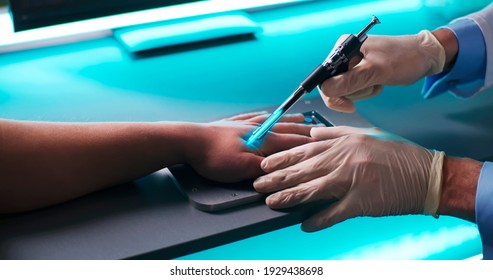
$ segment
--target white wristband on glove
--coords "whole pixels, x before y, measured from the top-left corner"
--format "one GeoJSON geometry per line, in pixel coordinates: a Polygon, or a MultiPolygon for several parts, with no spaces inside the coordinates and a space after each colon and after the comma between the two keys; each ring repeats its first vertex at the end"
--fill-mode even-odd
{"type": "Polygon", "coordinates": [[[428,55],[423,56],[428,58],[430,64],[428,72],[424,73],[426,77],[427,76],[437,74],[443,71],[445,65],[446,57],[444,48],[438,40],[430,31],[426,30],[422,30],[417,36],[420,41],[421,39],[420,50],[428,55]]]}
{"type": "Polygon", "coordinates": [[[442,181],[442,176],[443,164],[445,153],[440,151],[435,151],[430,168],[429,180],[428,185],[428,190],[425,201],[424,208],[424,214],[431,215],[436,218],[440,217],[437,212],[439,205],[441,193],[442,181]]]}

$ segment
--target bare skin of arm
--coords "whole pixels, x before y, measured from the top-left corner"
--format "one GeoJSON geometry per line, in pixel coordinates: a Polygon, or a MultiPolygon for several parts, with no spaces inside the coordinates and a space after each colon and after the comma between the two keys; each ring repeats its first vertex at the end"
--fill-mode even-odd
{"type": "Polygon", "coordinates": [[[171,165],[181,163],[189,164],[203,175],[218,181],[233,182],[261,175],[260,163],[264,156],[275,152],[309,142],[309,128],[300,124],[280,124],[268,138],[260,150],[254,151],[248,150],[240,138],[254,127],[252,123],[239,121],[207,124],[187,123],[60,123],[0,120],[0,213],[10,213],[30,210],[51,205],[72,199],[88,193],[135,179],[171,165]]]}
{"type": "Polygon", "coordinates": [[[454,34],[451,30],[444,28],[440,29],[438,29],[432,32],[433,36],[434,35],[444,48],[446,57],[444,69],[450,69],[453,65],[456,59],[458,51],[458,43],[457,39],[454,34]]]}
{"type": "Polygon", "coordinates": [[[472,159],[466,158],[444,157],[442,190],[438,212],[439,214],[452,216],[475,222],[475,202],[477,185],[479,176],[483,163],[472,159]]]}

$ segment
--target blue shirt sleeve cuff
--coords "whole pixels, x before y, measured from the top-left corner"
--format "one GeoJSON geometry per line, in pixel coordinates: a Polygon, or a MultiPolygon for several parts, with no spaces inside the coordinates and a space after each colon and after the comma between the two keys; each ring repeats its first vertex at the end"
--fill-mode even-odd
{"type": "Polygon", "coordinates": [[[493,162],[484,162],[479,178],[477,187],[475,211],[476,211],[476,223],[477,223],[481,238],[483,247],[483,259],[493,259],[493,162]]]}
{"type": "Polygon", "coordinates": [[[458,40],[458,54],[454,65],[451,69],[426,78],[422,91],[422,95],[426,99],[434,97],[444,92],[449,91],[460,97],[466,98],[472,96],[481,89],[484,84],[484,79],[486,68],[486,48],[484,38],[478,25],[473,21],[469,19],[462,19],[452,23],[446,27],[452,31],[456,36],[458,40]]]}

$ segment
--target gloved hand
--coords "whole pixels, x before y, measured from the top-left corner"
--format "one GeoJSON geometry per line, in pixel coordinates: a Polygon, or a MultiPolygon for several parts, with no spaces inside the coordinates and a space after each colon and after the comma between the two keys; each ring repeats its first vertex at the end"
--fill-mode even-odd
{"type": "Polygon", "coordinates": [[[349,127],[333,127],[329,128],[312,128],[311,133],[312,137],[320,141],[311,143],[269,156],[262,161],[261,167],[268,174],[258,178],[254,183],[255,190],[265,193],[276,192],[266,198],[267,205],[274,209],[291,207],[301,204],[327,201],[327,207],[303,222],[302,228],[306,231],[314,231],[331,226],[350,218],[360,216],[378,216],[425,213],[435,215],[439,204],[442,168],[444,153],[431,151],[388,133],[375,129],[364,129],[349,127]]]}
{"type": "MultiPolygon", "coordinates": [[[[400,36],[369,36],[361,47],[362,59],[357,65],[352,68],[350,63],[351,70],[324,81],[319,89],[321,95],[327,107],[344,112],[353,112],[356,108],[351,100],[358,100],[372,97],[380,93],[384,85],[406,85],[411,84],[426,76],[442,72],[445,64],[445,49],[430,31],[425,30],[416,35],[400,36]]],[[[343,41],[346,36],[342,36],[336,45],[343,41]]]]}

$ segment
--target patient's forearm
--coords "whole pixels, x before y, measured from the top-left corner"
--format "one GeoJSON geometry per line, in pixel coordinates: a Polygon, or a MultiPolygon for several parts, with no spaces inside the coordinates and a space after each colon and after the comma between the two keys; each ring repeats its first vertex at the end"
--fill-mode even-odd
{"type": "Polygon", "coordinates": [[[86,123],[82,124],[6,121],[0,119],[0,212],[13,212],[29,210],[68,200],[103,188],[125,182],[148,174],[169,165],[179,163],[183,158],[186,131],[191,124],[153,123],[86,123]]]}

